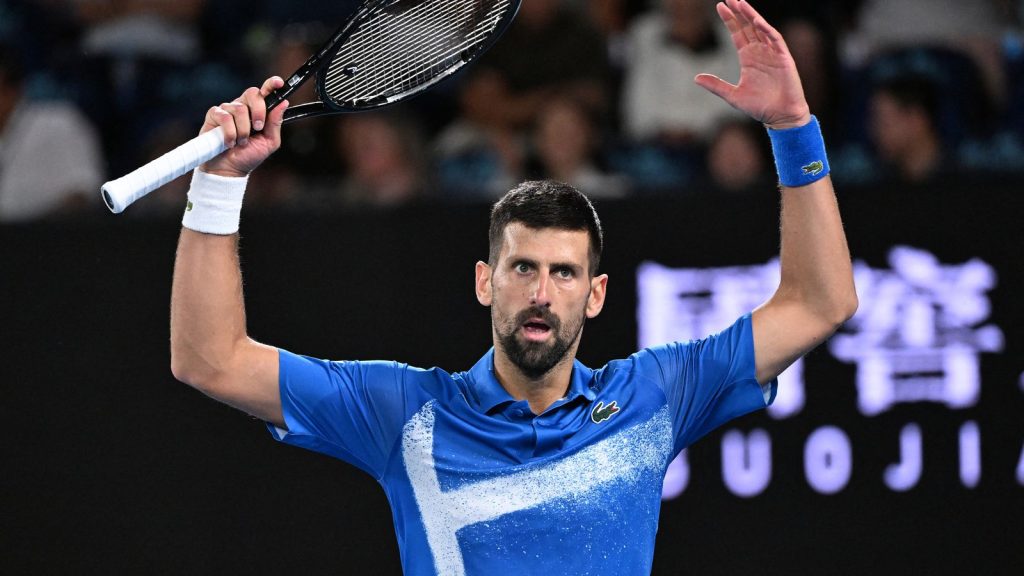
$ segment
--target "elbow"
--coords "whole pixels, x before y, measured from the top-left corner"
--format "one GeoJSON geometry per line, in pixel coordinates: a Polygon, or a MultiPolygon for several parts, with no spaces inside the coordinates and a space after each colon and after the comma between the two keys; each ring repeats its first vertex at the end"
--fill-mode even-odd
{"type": "Polygon", "coordinates": [[[830,311],[828,317],[832,325],[837,329],[854,316],[859,306],[859,301],[855,290],[852,289],[847,292],[837,297],[832,305],[829,309],[830,311]]]}
{"type": "Polygon", "coordinates": [[[792,302],[804,310],[805,318],[813,323],[821,333],[826,338],[837,331],[841,326],[853,317],[858,308],[859,302],[855,290],[841,291],[820,295],[816,298],[799,298],[792,302]]]}
{"type": "Polygon", "coordinates": [[[175,340],[172,335],[171,343],[170,366],[171,372],[175,379],[210,396],[215,396],[225,380],[238,373],[238,346],[223,346],[195,345],[191,342],[175,340]]]}
{"type": "Polygon", "coordinates": [[[848,299],[847,304],[847,309],[845,314],[844,323],[852,318],[856,313],[858,309],[859,305],[859,299],[855,291],[853,291],[848,299]]]}
{"type": "Polygon", "coordinates": [[[172,347],[170,364],[171,372],[175,379],[196,389],[205,392],[210,386],[213,379],[213,373],[203,363],[196,360],[193,356],[179,351],[172,347]]]}
{"type": "Polygon", "coordinates": [[[171,359],[171,372],[175,379],[190,386],[197,387],[197,383],[201,380],[196,370],[187,362],[182,359],[180,354],[175,354],[172,350],[171,359]]]}

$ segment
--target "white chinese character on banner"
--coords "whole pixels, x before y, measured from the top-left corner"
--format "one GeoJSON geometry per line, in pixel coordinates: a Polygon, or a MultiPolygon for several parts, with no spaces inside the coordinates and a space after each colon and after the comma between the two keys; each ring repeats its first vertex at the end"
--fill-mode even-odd
{"type": "Polygon", "coordinates": [[[854,274],[860,305],[857,313],[831,340],[829,346],[835,358],[857,364],[858,405],[861,412],[869,416],[881,413],[898,403],[937,402],[952,408],[965,408],[976,405],[980,392],[979,353],[1003,350],[1003,334],[997,326],[984,323],[990,315],[990,302],[985,294],[996,285],[996,274],[991,266],[976,258],[959,265],[941,264],[934,255],[922,250],[897,245],[889,253],[890,270],[874,269],[861,262],[854,263],[854,274]]]}
{"type": "MultiPolygon", "coordinates": [[[[780,268],[778,258],[761,265],[709,268],[669,268],[656,263],[647,262],[640,265],[637,270],[639,347],[643,348],[674,341],[686,341],[704,338],[727,328],[741,316],[749,312],[764,302],[773,294],[779,283],[780,268]]],[[[773,418],[787,418],[800,412],[804,404],[804,385],[802,377],[802,359],[792,365],[780,375],[777,397],[767,411],[773,418]]]]}

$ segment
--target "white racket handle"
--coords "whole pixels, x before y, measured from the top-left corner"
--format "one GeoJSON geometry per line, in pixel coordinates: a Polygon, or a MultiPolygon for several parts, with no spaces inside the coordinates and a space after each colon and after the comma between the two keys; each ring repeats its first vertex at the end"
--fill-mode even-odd
{"type": "Polygon", "coordinates": [[[126,175],[102,185],[101,192],[104,202],[113,213],[120,213],[137,200],[170,181],[192,170],[226,150],[223,129],[218,127],[200,135],[126,175]]]}

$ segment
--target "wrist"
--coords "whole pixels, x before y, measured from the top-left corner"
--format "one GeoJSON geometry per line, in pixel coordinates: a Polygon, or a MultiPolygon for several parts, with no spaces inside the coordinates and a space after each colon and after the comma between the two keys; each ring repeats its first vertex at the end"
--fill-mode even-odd
{"type": "Polygon", "coordinates": [[[785,120],[777,122],[764,124],[765,127],[770,130],[783,130],[802,127],[810,123],[814,117],[808,111],[792,120],[785,120]]]}
{"type": "Polygon", "coordinates": [[[207,174],[225,178],[247,178],[250,173],[230,168],[212,166],[208,163],[200,166],[197,170],[207,174]]]}
{"type": "Polygon", "coordinates": [[[782,129],[768,129],[780,184],[787,187],[798,187],[808,185],[827,176],[830,170],[820,127],[815,117],[811,115],[809,121],[803,125],[782,129]]]}
{"type": "Polygon", "coordinates": [[[239,230],[240,215],[244,193],[248,177],[230,177],[210,173],[197,169],[194,173],[182,222],[183,227],[202,233],[221,235],[235,234],[239,230]]]}

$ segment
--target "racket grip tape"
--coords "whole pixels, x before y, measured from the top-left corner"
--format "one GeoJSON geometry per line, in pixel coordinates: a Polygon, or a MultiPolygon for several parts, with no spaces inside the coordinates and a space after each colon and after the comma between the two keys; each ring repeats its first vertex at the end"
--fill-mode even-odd
{"type": "Polygon", "coordinates": [[[101,193],[105,204],[115,214],[120,213],[130,205],[147,194],[215,157],[227,149],[224,143],[223,128],[218,127],[200,135],[126,175],[101,185],[101,193]]]}

